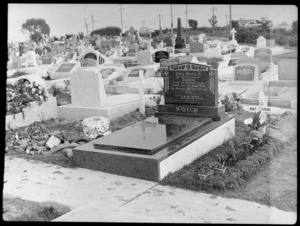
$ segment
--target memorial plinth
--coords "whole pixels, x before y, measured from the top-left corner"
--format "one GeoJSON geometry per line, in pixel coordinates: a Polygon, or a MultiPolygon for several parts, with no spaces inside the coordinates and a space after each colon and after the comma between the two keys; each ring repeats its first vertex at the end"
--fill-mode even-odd
{"type": "Polygon", "coordinates": [[[73,151],[74,160],[77,166],[94,170],[147,180],[156,181],[162,180],[168,173],[176,171],[220,145],[235,134],[235,122],[234,115],[227,115],[219,121],[213,121],[209,118],[201,117],[171,116],[163,115],[165,116],[152,117],[106,136],[75,148],[73,151]]]}

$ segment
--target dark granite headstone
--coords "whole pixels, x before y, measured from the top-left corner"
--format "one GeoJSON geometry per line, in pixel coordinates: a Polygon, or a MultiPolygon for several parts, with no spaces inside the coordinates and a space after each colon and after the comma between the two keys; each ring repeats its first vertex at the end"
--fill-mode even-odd
{"type": "Polygon", "coordinates": [[[218,81],[217,70],[210,70],[209,66],[202,65],[190,63],[181,63],[183,64],[173,65],[168,67],[168,81],[164,88],[165,94],[165,104],[184,104],[189,105],[212,106],[218,106],[218,81]]]}
{"type": "Polygon", "coordinates": [[[169,53],[166,51],[159,51],[155,52],[155,63],[159,63],[161,59],[169,59],[169,53]]]}
{"type": "Polygon", "coordinates": [[[175,49],[182,49],[186,48],[185,40],[182,36],[182,29],[181,22],[181,18],[178,18],[177,27],[177,36],[175,40],[175,49]]]}

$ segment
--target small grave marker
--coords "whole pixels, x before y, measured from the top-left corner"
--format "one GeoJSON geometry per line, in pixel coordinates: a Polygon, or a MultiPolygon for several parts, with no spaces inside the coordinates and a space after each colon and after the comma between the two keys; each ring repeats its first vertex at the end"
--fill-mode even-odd
{"type": "Polygon", "coordinates": [[[156,52],[155,53],[155,63],[160,63],[160,60],[163,59],[169,59],[169,53],[166,51],[158,51],[156,52]]]}

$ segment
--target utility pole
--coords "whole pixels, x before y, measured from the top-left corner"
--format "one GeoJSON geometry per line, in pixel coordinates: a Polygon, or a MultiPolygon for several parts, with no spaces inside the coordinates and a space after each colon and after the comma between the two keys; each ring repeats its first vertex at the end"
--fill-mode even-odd
{"type": "Polygon", "coordinates": [[[187,16],[188,12],[187,7],[187,3],[186,5],[186,12],[185,10],[186,18],[186,29],[187,27],[187,16]]]}
{"type": "Polygon", "coordinates": [[[87,35],[88,36],[89,36],[88,27],[88,25],[86,21],[86,17],[85,20],[85,24],[87,35]]]}
{"type": "Polygon", "coordinates": [[[161,22],[161,14],[159,14],[159,35],[161,36],[162,35],[161,22]]]}
{"type": "Polygon", "coordinates": [[[93,32],[94,30],[94,22],[93,15],[91,15],[92,26],[93,32]]]}
{"type": "Polygon", "coordinates": [[[144,25],[145,21],[142,21],[143,26],[144,28],[144,25]]]}
{"type": "Polygon", "coordinates": [[[228,23],[228,16],[227,12],[225,16],[226,18],[226,25],[225,23],[226,27],[228,23]]]}
{"type": "Polygon", "coordinates": [[[231,7],[231,3],[229,6],[229,33],[231,31],[232,27],[232,16],[231,7]]]}
{"type": "Polygon", "coordinates": [[[123,23],[122,10],[122,3],[121,5],[121,9],[120,7],[121,13],[121,31],[123,34],[123,23]]]}
{"type": "Polygon", "coordinates": [[[212,23],[212,27],[213,31],[214,29],[215,24],[214,26],[214,21],[213,21],[215,16],[214,11],[217,10],[215,7],[213,7],[209,9],[212,10],[213,14],[212,23]]]}
{"type": "Polygon", "coordinates": [[[171,5],[171,37],[173,37],[173,16],[172,7],[172,3],[171,5]]]}

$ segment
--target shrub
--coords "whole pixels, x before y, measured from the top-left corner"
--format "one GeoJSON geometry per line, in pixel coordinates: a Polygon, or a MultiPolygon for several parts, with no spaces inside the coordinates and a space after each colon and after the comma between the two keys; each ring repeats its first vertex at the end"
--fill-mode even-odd
{"type": "Polygon", "coordinates": [[[257,39],[260,35],[257,29],[253,28],[246,28],[242,27],[238,29],[237,32],[236,38],[239,43],[249,43],[256,44],[256,41],[257,39]]]}

